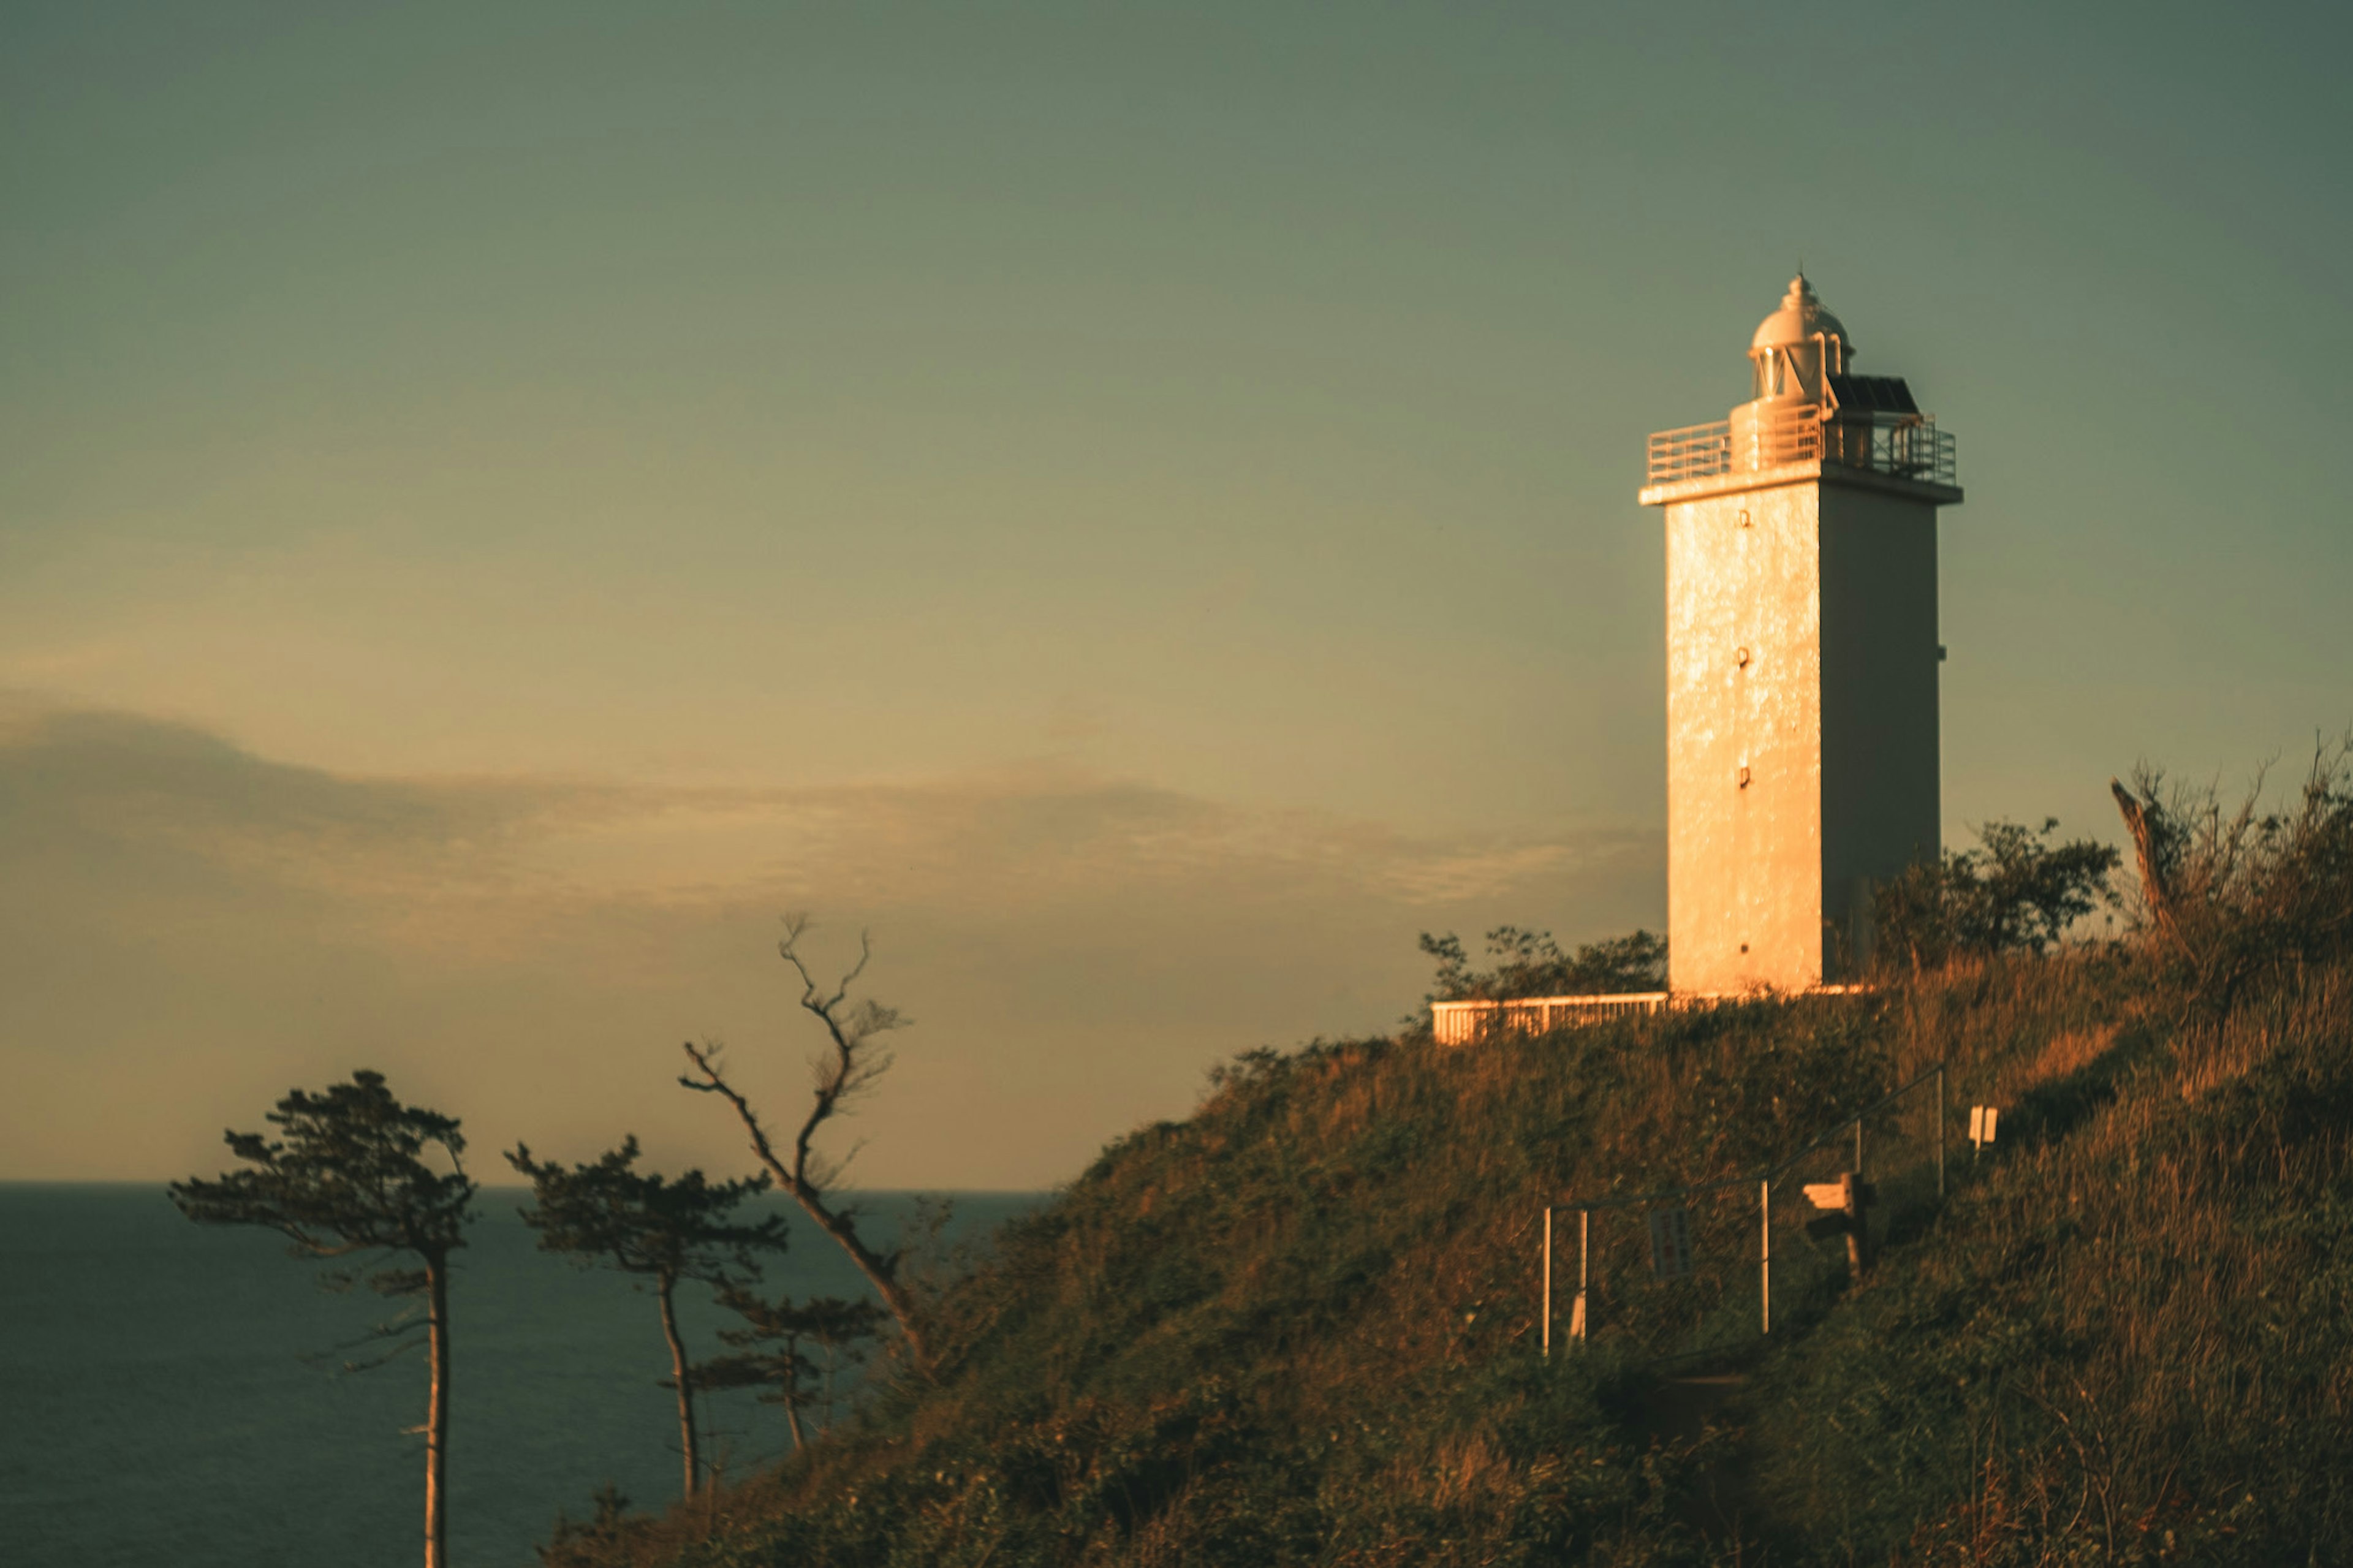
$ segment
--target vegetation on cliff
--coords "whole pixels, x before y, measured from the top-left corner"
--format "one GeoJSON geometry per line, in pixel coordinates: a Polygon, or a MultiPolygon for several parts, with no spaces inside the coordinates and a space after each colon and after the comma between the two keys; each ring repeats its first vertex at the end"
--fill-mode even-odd
{"type": "Polygon", "coordinates": [[[1413,1035],[1249,1054],[1219,1073],[1194,1117],[1134,1132],[982,1258],[922,1289],[932,1370],[890,1379],[863,1417],[768,1472],[652,1519],[606,1510],[546,1549],[558,1564],[774,1564],[1999,1563],[2346,1561],[2353,1549],[2353,790],[2324,765],[2297,807],[2268,818],[2138,790],[2140,879],[2122,940],[2010,952],[1906,951],[1875,992],[1632,1017],[1450,1051],[1413,1035]],[[2000,1140],[1983,1160],[1953,1160],[1947,1196],[1886,1223],[1870,1268],[1778,1312],[1772,1335],[1720,1331],[1743,1308],[1737,1267],[1604,1290],[1590,1344],[1538,1356],[1536,1226],[1547,1201],[1746,1174],[1939,1061],[1949,1069],[1948,1132],[1974,1102],[2003,1107],[2000,1140]],[[1704,1428],[1678,1418],[1694,1366],[1736,1376],[1704,1428]],[[1711,1360],[1661,1360],[1701,1343],[1711,1360]]]}

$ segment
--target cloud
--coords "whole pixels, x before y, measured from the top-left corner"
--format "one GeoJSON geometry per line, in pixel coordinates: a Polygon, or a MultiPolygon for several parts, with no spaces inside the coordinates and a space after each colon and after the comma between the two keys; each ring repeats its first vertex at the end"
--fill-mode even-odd
{"type": "Polygon", "coordinates": [[[1066,1173],[1137,1119],[1182,1111],[1205,1066],[1244,1046],[1384,1026],[1414,1005],[1426,975],[1415,931],[1516,921],[1584,936],[1658,919],[1656,835],[1597,831],[1533,841],[1441,841],[1313,813],[1250,811],[1145,784],[1045,765],[932,781],[776,789],[675,788],[548,778],[359,778],[268,759],[200,729],[136,715],[0,702],[0,868],[13,891],[1,918],[0,1056],[14,1175],[151,1173],[204,1159],[224,1119],[249,1124],[286,1084],[394,1065],[490,1138],[608,1140],[629,1129],[680,1158],[736,1159],[705,1108],[663,1094],[678,1037],[727,1034],[774,1065],[767,1093],[794,1094],[801,1039],[770,946],[780,910],[817,910],[846,953],[860,925],[877,932],[876,984],[923,1023],[869,1118],[871,1182],[1033,1185],[1066,1173]]]}
{"type": "Polygon", "coordinates": [[[0,706],[0,790],[10,810],[9,827],[0,833],[0,854],[22,849],[34,838],[33,826],[90,841],[147,845],[227,863],[277,860],[280,873],[298,879],[306,865],[397,859],[422,851],[455,856],[496,839],[542,805],[520,790],[344,779],[321,771],[267,761],[195,727],[118,712],[43,710],[19,698],[0,706]]]}

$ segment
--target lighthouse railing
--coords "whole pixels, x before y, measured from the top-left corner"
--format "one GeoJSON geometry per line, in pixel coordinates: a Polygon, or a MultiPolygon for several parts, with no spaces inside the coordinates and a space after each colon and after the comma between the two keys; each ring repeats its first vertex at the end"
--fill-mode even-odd
{"type": "Polygon", "coordinates": [[[1952,434],[1939,430],[1933,418],[1915,415],[1838,418],[1825,424],[1814,405],[1771,410],[1753,421],[1744,421],[1736,437],[1730,420],[1653,433],[1649,438],[1647,456],[1648,484],[1660,485],[1807,462],[1829,462],[1854,468],[1947,486],[1957,484],[1957,450],[1952,434]]]}
{"type": "Polygon", "coordinates": [[[1728,420],[1651,434],[1648,445],[1648,482],[1656,484],[1717,476],[1730,471],[1732,452],[1728,420]]]}

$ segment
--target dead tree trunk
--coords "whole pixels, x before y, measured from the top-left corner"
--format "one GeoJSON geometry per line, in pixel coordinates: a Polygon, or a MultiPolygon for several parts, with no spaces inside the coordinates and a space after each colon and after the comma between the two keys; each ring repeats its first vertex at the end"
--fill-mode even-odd
{"type": "Polygon", "coordinates": [[[2111,789],[2133,842],[2145,901],[2158,928],[2178,940],[2170,891],[2166,884],[2157,837],[2158,825],[2150,821],[2149,811],[2120,781],[2111,779],[2111,789]]]}

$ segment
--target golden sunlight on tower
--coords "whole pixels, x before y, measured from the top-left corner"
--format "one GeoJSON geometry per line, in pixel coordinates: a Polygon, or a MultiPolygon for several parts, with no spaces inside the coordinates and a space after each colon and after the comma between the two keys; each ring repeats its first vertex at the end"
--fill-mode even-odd
{"type": "Polygon", "coordinates": [[[1852,976],[1870,954],[1872,888],[1938,852],[1940,828],[1936,509],[1959,503],[1952,439],[1919,411],[1904,379],[1854,374],[1855,342],[1800,275],[1751,339],[1752,399],[1716,423],[1652,435],[1641,504],[1664,508],[1667,539],[1669,929],[1672,990],[1697,994],[1806,989],[1852,976]]]}

